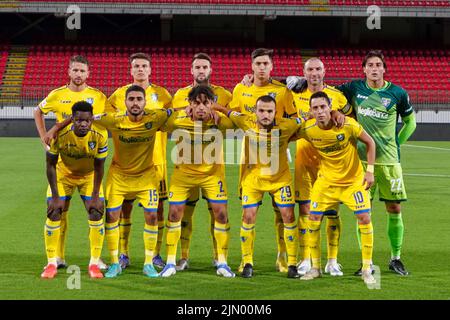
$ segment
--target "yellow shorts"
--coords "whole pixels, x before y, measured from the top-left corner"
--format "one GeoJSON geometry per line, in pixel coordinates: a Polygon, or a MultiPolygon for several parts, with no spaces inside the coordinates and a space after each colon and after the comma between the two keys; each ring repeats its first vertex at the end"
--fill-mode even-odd
{"type": "Polygon", "coordinates": [[[121,208],[122,204],[125,199],[138,199],[139,205],[143,207],[146,212],[157,212],[159,198],[158,189],[158,178],[154,167],[139,176],[132,176],[123,174],[118,170],[111,166],[109,170],[106,182],[106,211],[108,212],[118,210],[121,208]]]}
{"type": "Polygon", "coordinates": [[[169,195],[169,204],[186,204],[196,195],[198,201],[198,189],[201,189],[203,198],[212,203],[227,203],[227,190],[224,172],[220,172],[212,175],[194,175],[185,173],[180,170],[174,169],[170,182],[169,195]]]}
{"type": "Polygon", "coordinates": [[[167,180],[168,182],[167,175],[167,169],[166,164],[162,165],[155,165],[156,171],[156,175],[158,176],[159,184],[158,192],[159,194],[159,200],[167,200],[168,198],[168,187],[167,180]]]}
{"type": "Polygon", "coordinates": [[[347,186],[341,186],[331,185],[325,181],[318,179],[314,185],[311,197],[311,214],[336,214],[336,209],[341,202],[356,214],[370,213],[371,207],[369,191],[364,189],[363,184],[362,186],[363,177],[357,178],[355,184],[347,186]]]}
{"type": "Polygon", "coordinates": [[[282,176],[273,181],[269,181],[261,178],[260,176],[250,173],[246,174],[242,181],[242,207],[245,208],[255,207],[261,205],[264,193],[267,192],[272,196],[275,203],[278,207],[294,207],[295,205],[292,182],[292,178],[289,169],[282,176]]]}
{"type": "MultiPolygon", "coordinates": [[[[93,192],[94,173],[84,176],[79,177],[77,176],[73,176],[65,175],[57,169],[57,186],[60,199],[65,200],[70,200],[75,190],[78,189],[80,196],[83,200],[90,200],[93,192]]],[[[51,199],[52,195],[50,186],[48,186],[47,191],[47,200],[51,199]]],[[[102,184],[99,191],[100,199],[104,200],[103,189],[102,184]]]]}
{"type": "Polygon", "coordinates": [[[318,153],[312,146],[309,142],[303,139],[297,141],[296,157],[295,162],[295,201],[301,204],[310,203],[311,195],[312,188],[317,177],[318,170],[320,162],[318,153]]]}

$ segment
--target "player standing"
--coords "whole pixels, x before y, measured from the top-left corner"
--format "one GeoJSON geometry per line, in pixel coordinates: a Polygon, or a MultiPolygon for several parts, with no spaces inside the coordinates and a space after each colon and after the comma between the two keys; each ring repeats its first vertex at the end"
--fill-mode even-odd
{"type": "Polygon", "coordinates": [[[67,211],[74,190],[78,189],[89,216],[89,236],[91,252],[89,267],[89,274],[91,278],[104,278],[98,266],[104,239],[103,204],[104,198],[101,184],[104,170],[104,161],[107,157],[108,141],[107,136],[91,128],[93,120],[93,107],[85,101],[75,102],[72,107],[73,125],[59,132],[57,140],[52,140],[51,146],[47,153],[47,177],[49,184],[47,195],[48,205],[44,236],[48,263],[41,275],[42,278],[54,278],[57,273],[57,252],[61,229],[61,213],[67,211]]]}

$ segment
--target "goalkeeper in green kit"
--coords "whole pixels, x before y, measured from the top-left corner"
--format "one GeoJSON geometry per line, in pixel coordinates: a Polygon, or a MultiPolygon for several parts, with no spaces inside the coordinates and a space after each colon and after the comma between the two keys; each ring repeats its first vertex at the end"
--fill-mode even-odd
{"type": "MultiPolygon", "coordinates": [[[[386,65],[383,54],[379,51],[370,51],[365,57],[362,64],[366,78],[345,83],[335,88],[342,91],[353,108],[357,120],[374,140],[376,142],[375,183],[371,190],[371,195],[373,200],[377,188],[379,193],[379,200],[384,201],[388,218],[387,229],[391,250],[391,258],[389,264],[389,269],[405,277],[409,273],[400,259],[403,240],[404,228],[402,217],[401,202],[407,200],[400,161],[400,145],[406,142],[416,128],[416,124],[414,111],[410,103],[408,94],[404,89],[384,79],[384,74],[386,70],[386,65]],[[397,122],[400,115],[403,125],[401,129],[397,131],[397,122]]],[[[294,91],[302,91],[306,86],[306,79],[290,75],[286,80],[288,88],[294,91]]],[[[367,165],[365,148],[364,144],[358,144],[358,152],[364,166],[367,165]]],[[[360,269],[354,275],[360,275],[360,269]]]]}

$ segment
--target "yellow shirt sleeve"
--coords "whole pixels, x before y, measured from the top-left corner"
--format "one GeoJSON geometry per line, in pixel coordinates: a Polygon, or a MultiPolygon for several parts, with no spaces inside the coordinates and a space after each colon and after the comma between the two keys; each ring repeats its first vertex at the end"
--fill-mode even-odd
{"type": "Polygon", "coordinates": [[[249,123],[250,115],[243,114],[239,112],[233,111],[231,111],[228,116],[235,126],[245,131],[249,129],[250,127],[249,123]]]}
{"type": "Polygon", "coordinates": [[[350,134],[350,135],[356,139],[360,136],[363,130],[362,126],[357,121],[352,118],[348,117],[346,117],[346,128],[347,126],[350,134]]]}
{"type": "Polygon", "coordinates": [[[58,100],[57,93],[56,93],[52,91],[45,99],[40,102],[38,106],[42,113],[47,114],[50,112],[54,112],[55,114],[55,104],[57,101],[58,100]]]}
{"type": "Polygon", "coordinates": [[[97,153],[95,156],[95,158],[100,159],[104,159],[107,157],[108,153],[108,138],[107,136],[99,135],[99,142],[98,140],[99,145],[97,149],[97,153]]]}
{"type": "Polygon", "coordinates": [[[294,117],[298,117],[296,107],[295,107],[293,95],[291,91],[286,88],[283,101],[284,101],[284,110],[285,114],[284,116],[289,118],[294,117]]]}
{"type": "Polygon", "coordinates": [[[229,104],[229,107],[231,110],[241,112],[240,100],[241,92],[241,84],[237,84],[239,85],[236,85],[233,91],[232,98],[232,99],[229,104]]]}

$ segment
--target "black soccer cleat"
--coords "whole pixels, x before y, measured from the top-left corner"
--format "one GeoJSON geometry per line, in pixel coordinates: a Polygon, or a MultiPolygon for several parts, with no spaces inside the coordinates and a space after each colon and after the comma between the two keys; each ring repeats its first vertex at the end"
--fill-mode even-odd
{"type": "Polygon", "coordinates": [[[251,264],[250,263],[246,263],[248,264],[245,264],[242,272],[241,275],[244,278],[249,278],[253,277],[253,268],[251,264]]]}
{"type": "Polygon", "coordinates": [[[407,276],[409,273],[404,266],[400,259],[391,259],[389,263],[389,269],[395,272],[400,275],[405,276],[407,276]]]}
{"type": "Polygon", "coordinates": [[[295,265],[292,265],[288,266],[288,272],[287,274],[288,278],[298,278],[301,276],[298,273],[297,267],[295,265]]]}
{"type": "MultiPolygon", "coordinates": [[[[356,272],[354,272],[355,277],[356,276],[362,276],[362,263],[360,267],[356,272]]],[[[371,267],[372,272],[370,273],[373,275],[375,274],[375,270],[372,268],[371,267]]]]}

